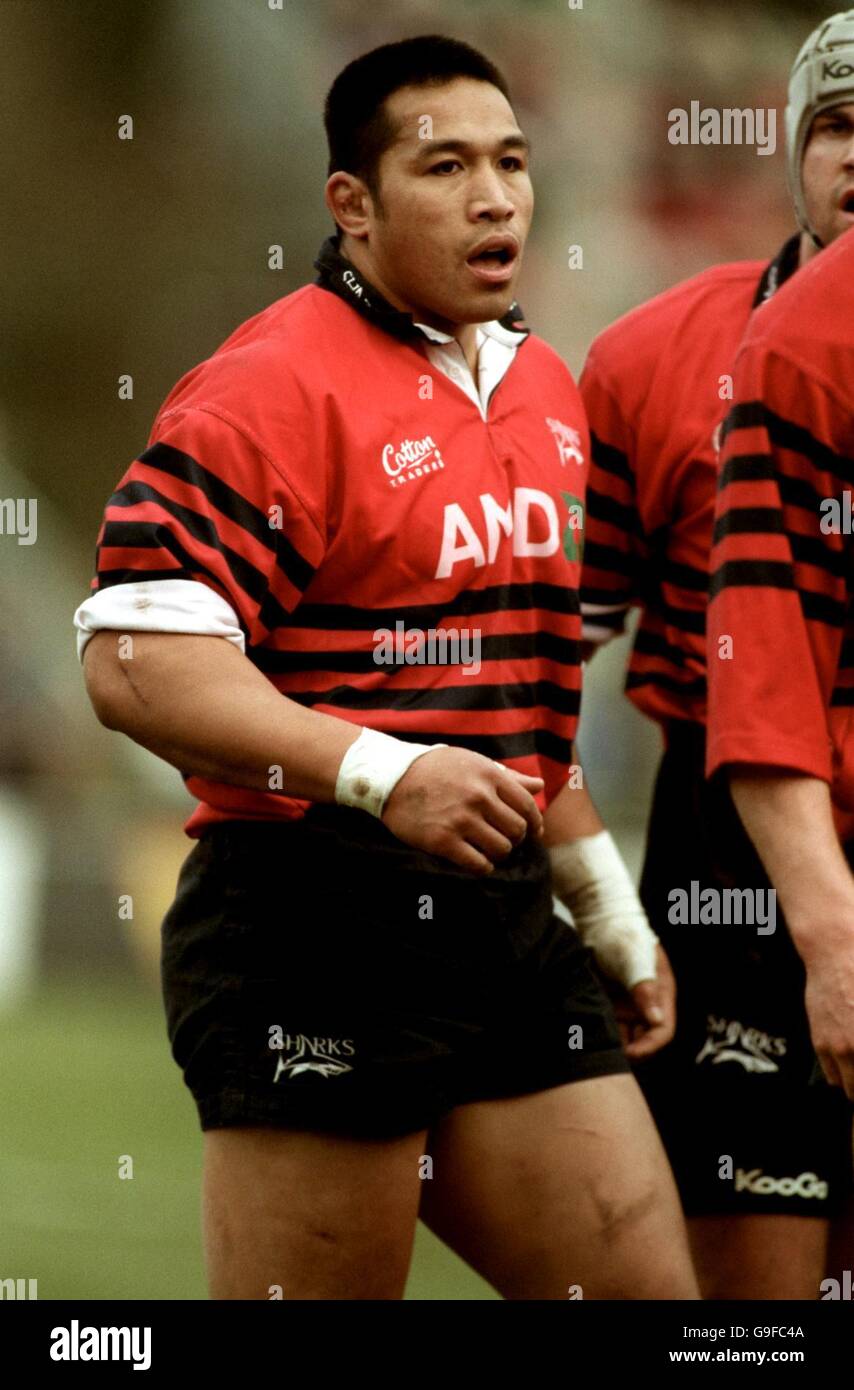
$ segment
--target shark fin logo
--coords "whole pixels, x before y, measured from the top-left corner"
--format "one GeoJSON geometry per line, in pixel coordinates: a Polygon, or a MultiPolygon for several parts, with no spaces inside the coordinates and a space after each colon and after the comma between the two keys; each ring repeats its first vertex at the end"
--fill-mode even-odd
{"type": "Polygon", "coordinates": [[[773,1037],[754,1027],[746,1027],[738,1020],[728,1020],[708,1015],[707,1037],[695,1060],[698,1065],[710,1058],[712,1066],[730,1062],[737,1062],[749,1073],[765,1074],[780,1071],[779,1063],[773,1058],[786,1056],[787,1039],[780,1037],[773,1037]]]}
{"type": "MultiPolygon", "coordinates": [[[[343,1049],[352,1055],[354,1048],[351,1040],[311,1038],[300,1035],[294,1040],[297,1046],[295,1051],[279,1057],[273,1081],[278,1082],[280,1078],[291,1079],[303,1073],[314,1072],[326,1077],[333,1077],[353,1070],[352,1066],[333,1054],[343,1049]]],[[[293,1040],[288,1036],[288,1045],[293,1040]]]]}

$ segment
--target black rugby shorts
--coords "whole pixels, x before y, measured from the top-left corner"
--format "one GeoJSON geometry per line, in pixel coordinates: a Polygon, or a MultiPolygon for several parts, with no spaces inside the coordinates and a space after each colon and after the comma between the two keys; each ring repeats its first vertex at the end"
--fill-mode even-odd
{"type": "Polygon", "coordinates": [[[163,923],[162,982],[170,1043],[198,1107],[202,1127],[271,1125],[380,1138],[430,1128],[444,1112],[466,1102],[526,1094],[573,1081],[628,1071],[610,1005],[573,930],[553,914],[547,852],[528,838],[487,878],[475,877],[434,856],[409,848],[366,812],[335,806],[315,806],[299,822],[231,822],[209,828],[190,853],[181,871],[176,898],[163,923]]]}
{"type": "MultiPolygon", "coordinates": [[[[805,971],[778,909],[773,933],[757,931],[756,925],[671,923],[672,891],[709,888],[770,890],[770,883],[742,825],[723,778],[704,780],[704,729],[688,724],[674,725],[658,776],[640,894],[652,924],[670,958],[677,981],[677,1029],[675,1041],[635,1070],[664,1141],[688,1215],[770,1213],[828,1217],[836,1213],[852,1186],[852,1108],[842,1091],[818,1079],[804,1002],[805,971]]],[[[767,914],[768,898],[756,900],[767,914]]]]}

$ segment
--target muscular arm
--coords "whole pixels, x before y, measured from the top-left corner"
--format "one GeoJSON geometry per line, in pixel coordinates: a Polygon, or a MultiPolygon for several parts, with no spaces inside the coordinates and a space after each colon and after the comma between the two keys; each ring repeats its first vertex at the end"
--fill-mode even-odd
{"type": "MultiPolygon", "coordinates": [[[[230,641],[217,637],[147,632],[133,634],[133,657],[121,659],[118,631],[105,629],[93,635],[84,652],[86,688],[99,720],[109,728],[120,731],[185,773],[269,792],[271,769],[282,768],[281,789],[289,795],[317,802],[333,802],[342,759],[362,730],[355,724],[304,708],[280,693],[230,641]]],[[[441,747],[415,759],[394,784],[381,814],[385,826],[403,842],[446,858],[475,873],[488,873],[528,832],[539,834],[543,820],[533,797],[542,790],[543,781],[499,766],[484,756],[462,748],[441,747]]]]}
{"type": "Polygon", "coordinates": [[[218,637],[160,633],[134,633],[132,659],[119,658],[119,633],[107,630],[96,633],[85,648],[84,669],[87,691],[98,718],[106,727],[122,732],[184,773],[264,791],[270,790],[270,768],[282,767],[282,782],[289,795],[317,801],[333,801],[337,773],[345,752],[361,731],[355,724],[307,709],[280,694],[233,643],[218,637]]]}
{"type": "Polygon", "coordinates": [[[794,943],[807,968],[806,1003],[813,1043],[828,1081],[843,1086],[849,1098],[854,1100],[854,880],[838,841],[832,817],[829,787],[825,782],[808,776],[754,771],[750,774],[736,771],[731,777],[732,798],[778,893],[794,943]]]}
{"type": "Polygon", "coordinates": [[[843,854],[833,822],[829,786],[824,782],[808,776],[769,772],[748,774],[735,771],[731,777],[731,793],[741,818],[778,894],[794,943],[805,960],[816,951],[832,948],[834,942],[854,939],[854,878],[843,854]]]}

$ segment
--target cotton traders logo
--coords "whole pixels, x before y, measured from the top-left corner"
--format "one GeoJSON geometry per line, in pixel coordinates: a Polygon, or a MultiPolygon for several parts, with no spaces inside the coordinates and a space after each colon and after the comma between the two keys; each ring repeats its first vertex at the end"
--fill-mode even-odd
{"type": "Polygon", "coordinates": [[[737,1061],[746,1071],[754,1073],[779,1072],[779,1065],[771,1058],[786,1056],[786,1039],[782,1037],[772,1037],[755,1027],[745,1027],[737,1020],[728,1021],[710,1014],[707,1021],[708,1036],[694,1062],[699,1065],[709,1057],[714,1064],[737,1061]]]}
{"type": "Polygon", "coordinates": [[[287,1081],[303,1073],[314,1072],[326,1077],[332,1077],[354,1070],[350,1064],[340,1060],[341,1055],[352,1056],[356,1050],[351,1039],[310,1038],[303,1035],[284,1035],[283,1044],[285,1055],[279,1056],[273,1080],[275,1084],[283,1076],[287,1081]]]}
{"type": "Polygon", "coordinates": [[[383,468],[390,479],[393,487],[400,486],[425,474],[439,470],[445,467],[440,451],[432,436],[428,435],[418,440],[403,439],[395,451],[393,443],[388,443],[383,447],[381,459],[383,468]]]}
{"type": "Polygon", "coordinates": [[[579,465],[584,465],[584,458],[580,448],[581,442],[581,437],[579,433],[556,419],[546,417],[546,424],[552,432],[557,447],[560,460],[564,466],[572,459],[579,465]]]}

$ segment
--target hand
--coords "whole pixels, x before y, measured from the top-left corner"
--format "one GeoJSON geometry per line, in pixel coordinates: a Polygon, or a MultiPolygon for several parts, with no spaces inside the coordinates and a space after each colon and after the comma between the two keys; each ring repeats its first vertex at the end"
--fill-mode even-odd
{"type": "Polygon", "coordinates": [[[626,1055],[633,1061],[650,1056],[672,1040],[675,1031],[676,1011],[676,983],[667,955],[659,944],[656,949],[656,979],[639,982],[629,991],[622,990],[610,980],[608,986],[626,1055]]]}
{"type": "Polygon", "coordinates": [[[806,957],[807,979],[805,999],[812,1040],[824,1074],[830,1084],[842,1087],[850,1100],[854,1100],[854,941],[849,928],[842,938],[837,940],[832,950],[826,942],[820,953],[811,953],[806,957]]]}
{"type": "Polygon", "coordinates": [[[533,797],[544,789],[543,780],[513,771],[481,755],[465,749],[439,748],[417,758],[397,783],[387,801],[381,819],[388,829],[406,844],[444,858],[476,874],[487,875],[528,833],[538,837],[543,833],[543,819],[533,797]]]}

